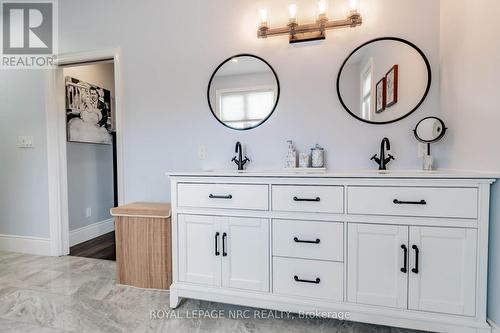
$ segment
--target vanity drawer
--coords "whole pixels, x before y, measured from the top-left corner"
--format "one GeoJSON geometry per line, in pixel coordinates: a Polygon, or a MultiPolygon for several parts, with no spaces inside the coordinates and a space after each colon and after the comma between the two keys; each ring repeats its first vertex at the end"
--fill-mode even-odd
{"type": "Polygon", "coordinates": [[[295,186],[281,185],[272,187],[272,209],[276,211],[310,212],[323,213],[343,213],[343,186],[295,186]]]}
{"type": "Polygon", "coordinates": [[[259,210],[268,210],[268,185],[231,184],[221,184],[179,183],[177,189],[177,198],[179,207],[208,208],[238,209],[259,210]]]}
{"type": "Polygon", "coordinates": [[[404,216],[459,218],[468,218],[472,219],[478,217],[478,192],[477,188],[414,187],[348,187],[348,214],[355,214],[381,215],[404,216]]]}
{"type": "Polygon", "coordinates": [[[308,221],[280,220],[273,220],[273,255],[277,256],[336,261],[343,261],[343,223],[308,221]]]}
{"type": "Polygon", "coordinates": [[[278,294],[299,296],[329,300],[334,301],[343,301],[343,263],[320,261],[273,257],[273,293],[278,294]]]}

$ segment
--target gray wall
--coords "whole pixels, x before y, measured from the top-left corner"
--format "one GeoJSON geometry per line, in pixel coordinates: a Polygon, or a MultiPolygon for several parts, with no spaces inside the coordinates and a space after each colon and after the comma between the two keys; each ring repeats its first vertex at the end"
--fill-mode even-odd
{"type": "MultiPolygon", "coordinates": [[[[500,81],[500,45],[498,41],[500,2],[496,0],[473,1],[469,0],[441,0],[441,55],[442,61],[441,104],[444,116],[450,129],[443,151],[447,155],[442,158],[446,167],[500,171],[500,133],[499,129],[500,119],[500,109],[496,99],[499,93],[500,81]]],[[[493,194],[491,203],[489,289],[488,317],[500,325],[500,182],[493,186],[493,194]]]]}
{"type": "Polygon", "coordinates": [[[49,237],[48,210],[48,198],[46,128],[44,87],[44,71],[10,70],[0,70],[0,234],[45,237],[49,237]],[[34,148],[16,148],[17,136],[30,135],[34,137],[34,148]]]}
{"type": "MultiPolygon", "coordinates": [[[[306,150],[318,142],[328,150],[328,166],[332,169],[374,168],[374,163],[368,159],[380,148],[380,141],[385,135],[391,139],[396,160],[391,167],[416,169],[421,165],[416,141],[410,131],[421,117],[439,112],[439,2],[432,0],[400,0],[361,1],[364,23],[360,28],[329,31],[326,42],[290,46],[286,36],[262,40],[256,38],[259,8],[268,7],[272,25],[286,24],[288,0],[264,1],[245,0],[181,1],[144,1],[139,5],[134,1],[65,0],[59,3],[60,21],[60,48],[62,53],[120,46],[123,52],[124,102],[124,201],[169,201],[169,182],[164,172],[179,170],[235,168],[230,161],[234,153],[234,143],[239,140],[246,146],[251,169],[274,169],[282,167],[286,150],[286,139],[293,139],[301,150],[306,150]],[[401,122],[387,126],[373,126],[358,121],[343,110],[335,92],[335,78],[342,62],[352,49],[370,38],[394,35],[412,40],[428,55],[436,75],[430,94],[419,111],[401,122]],[[276,71],[281,83],[280,101],[275,112],[265,124],[251,131],[234,131],[220,125],[209,110],[206,94],[207,84],[214,69],[229,56],[245,52],[257,54],[267,60],[276,71]],[[198,152],[201,145],[206,146],[207,158],[199,161],[198,152]],[[88,17],[93,17],[93,24],[88,25],[88,17]],[[183,26],[181,30],[168,28],[183,26]]],[[[313,20],[316,3],[304,3],[299,21],[313,20]]],[[[338,1],[331,5],[332,17],[345,15],[348,3],[338,1]]]]}
{"type": "MultiPolygon", "coordinates": [[[[111,145],[106,145],[71,142],[67,142],[67,151],[69,227],[70,231],[111,218],[109,211],[114,205],[113,172],[113,150],[111,145]],[[86,208],[91,208],[92,213],[91,217],[86,217],[86,208]]],[[[111,96],[114,96],[114,65],[110,63],[64,68],[64,76],[70,76],[111,91],[111,96]]]]}

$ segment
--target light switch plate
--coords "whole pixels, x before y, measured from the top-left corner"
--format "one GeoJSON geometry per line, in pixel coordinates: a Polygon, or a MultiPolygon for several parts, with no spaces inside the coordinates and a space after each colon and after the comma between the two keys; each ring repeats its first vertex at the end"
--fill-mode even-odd
{"type": "Polygon", "coordinates": [[[202,145],[199,147],[198,154],[198,158],[201,160],[205,160],[206,158],[207,153],[206,148],[204,145],[202,145]]]}
{"type": "Polygon", "coordinates": [[[34,144],[34,140],[33,136],[18,136],[17,141],[17,147],[20,148],[33,148],[34,144]]]}

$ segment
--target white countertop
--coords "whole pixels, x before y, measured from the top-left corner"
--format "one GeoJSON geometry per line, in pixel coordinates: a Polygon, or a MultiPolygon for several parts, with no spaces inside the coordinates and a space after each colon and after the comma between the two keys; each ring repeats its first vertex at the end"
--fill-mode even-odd
{"type": "Polygon", "coordinates": [[[168,172],[165,174],[170,177],[275,177],[298,178],[439,178],[462,179],[493,179],[500,178],[500,172],[492,172],[461,170],[448,170],[448,169],[429,171],[417,170],[389,170],[385,171],[373,170],[332,170],[313,172],[298,171],[293,170],[246,170],[242,171],[232,170],[218,170],[196,171],[168,172]]]}

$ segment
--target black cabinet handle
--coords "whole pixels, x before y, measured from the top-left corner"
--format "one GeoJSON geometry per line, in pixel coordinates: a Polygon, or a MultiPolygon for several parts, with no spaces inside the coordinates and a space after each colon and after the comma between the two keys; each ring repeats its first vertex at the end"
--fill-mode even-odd
{"type": "Polygon", "coordinates": [[[407,264],[408,250],[407,246],[403,244],[401,247],[403,249],[404,255],[404,266],[400,269],[402,273],[407,273],[407,264]]]}
{"type": "Polygon", "coordinates": [[[319,202],[321,200],[320,197],[317,197],[313,199],[307,198],[299,198],[295,196],[293,198],[294,201],[301,202],[319,202]]]}
{"type": "Polygon", "coordinates": [[[306,280],[298,279],[300,278],[296,275],[295,274],[294,279],[297,282],[307,283],[318,284],[320,283],[320,278],[316,278],[315,280],[306,280]]]}
{"type": "Polygon", "coordinates": [[[225,256],[227,256],[226,247],[226,241],[227,235],[224,231],[222,238],[222,246],[223,250],[221,251],[223,251],[222,255],[225,256]]]}
{"type": "Polygon", "coordinates": [[[419,250],[417,246],[415,245],[413,245],[412,248],[415,252],[415,267],[411,269],[413,273],[418,274],[419,272],[419,250]]]}
{"type": "Polygon", "coordinates": [[[219,256],[220,254],[220,252],[218,250],[218,239],[220,234],[221,233],[217,232],[215,234],[215,256],[219,256]]]}
{"type": "Polygon", "coordinates": [[[397,199],[394,199],[393,202],[395,204],[401,204],[418,205],[425,205],[428,203],[424,200],[416,201],[401,201],[397,199]]]}
{"type": "Polygon", "coordinates": [[[227,195],[219,195],[209,194],[209,198],[214,199],[232,199],[232,195],[231,194],[227,195]]]}
{"type": "Polygon", "coordinates": [[[296,237],[294,237],[293,240],[297,243],[305,243],[314,244],[318,244],[320,243],[320,239],[317,239],[313,241],[303,240],[301,240],[296,237]]]}

